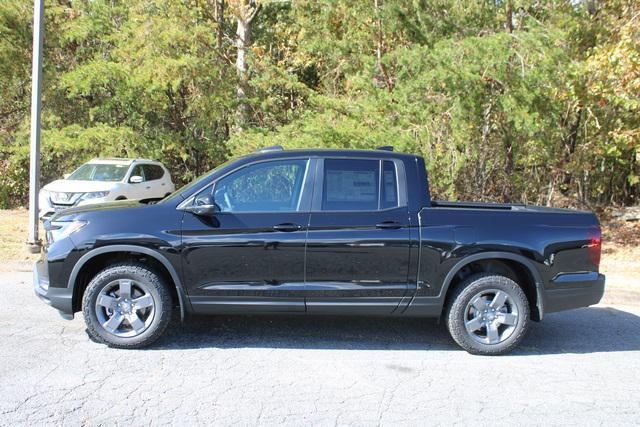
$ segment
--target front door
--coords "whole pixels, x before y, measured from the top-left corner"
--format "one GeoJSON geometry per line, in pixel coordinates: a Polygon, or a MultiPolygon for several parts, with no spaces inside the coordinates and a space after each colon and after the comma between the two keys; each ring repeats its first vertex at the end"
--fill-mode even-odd
{"type": "Polygon", "coordinates": [[[264,161],[244,166],[222,177],[195,197],[194,202],[209,204],[212,199],[220,211],[208,216],[200,216],[185,211],[183,222],[183,269],[187,289],[194,311],[206,313],[261,312],[279,312],[304,311],[305,243],[308,225],[312,180],[310,176],[313,162],[306,158],[264,161]]]}
{"type": "Polygon", "coordinates": [[[142,200],[152,197],[149,196],[151,187],[147,180],[145,176],[145,172],[143,164],[135,164],[132,169],[128,179],[128,186],[126,198],[131,199],[138,200],[142,200]],[[141,177],[143,181],[139,182],[130,182],[133,176],[141,177]]]}
{"type": "Polygon", "coordinates": [[[307,293],[306,304],[308,313],[363,314],[390,314],[396,309],[407,290],[410,234],[403,163],[397,160],[359,159],[338,158],[325,160],[319,166],[307,241],[307,293]]]}

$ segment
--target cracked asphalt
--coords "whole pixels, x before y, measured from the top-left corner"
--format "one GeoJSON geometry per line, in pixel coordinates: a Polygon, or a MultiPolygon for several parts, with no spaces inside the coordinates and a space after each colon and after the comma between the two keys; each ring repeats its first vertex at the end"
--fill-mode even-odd
{"type": "Polygon", "coordinates": [[[640,308],[636,306],[601,306],[550,315],[541,323],[535,325],[517,352],[501,357],[473,357],[456,347],[441,324],[418,319],[386,319],[282,317],[221,317],[192,319],[182,327],[177,321],[162,340],[151,349],[134,351],[112,350],[88,340],[80,314],[72,321],[63,320],[32,293],[30,272],[0,273],[0,425],[81,424],[110,424],[255,425],[291,424],[340,425],[535,424],[638,425],[640,421],[640,308]]]}

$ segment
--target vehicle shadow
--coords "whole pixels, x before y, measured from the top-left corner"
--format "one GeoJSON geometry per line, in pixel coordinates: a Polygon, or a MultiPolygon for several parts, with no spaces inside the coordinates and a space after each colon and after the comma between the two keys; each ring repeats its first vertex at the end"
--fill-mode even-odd
{"type": "MultiPolygon", "coordinates": [[[[217,316],[213,317],[192,317],[182,325],[178,322],[173,322],[165,336],[149,350],[165,350],[211,348],[244,348],[327,349],[352,350],[420,350],[463,351],[450,339],[444,324],[431,319],[293,316],[217,316]]],[[[541,323],[534,323],[528,335],[511,355],[527,355],[632,351],[640,351],[640,317],[632,313],[609,307],[591,307],[560,313],[549,314],[541,323]]]]}

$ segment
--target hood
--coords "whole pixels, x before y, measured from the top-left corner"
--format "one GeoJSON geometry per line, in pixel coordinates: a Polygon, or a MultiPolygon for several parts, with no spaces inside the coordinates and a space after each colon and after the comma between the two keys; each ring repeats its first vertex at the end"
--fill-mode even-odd
{"type": "Polygon", "coordinates": [[[44,186],[42,189],[47,191],[58,192],[80,193],[104,191],[110,191],[118,181],[98,181],[76,180],[56,180],[44,186]]]}
{"type": "Polygon", "coordinates": [[[65,220],[72,219],[82,215],[95,212],[102,213],[114,213],[118,211],[123,211],[129,209],[137,209],[148,208],[152,206],[135,200],[123,200],[97,204],[90,204],[66,209],[58,212],[51,217],[52,221],[64,219],[65,220]]]}

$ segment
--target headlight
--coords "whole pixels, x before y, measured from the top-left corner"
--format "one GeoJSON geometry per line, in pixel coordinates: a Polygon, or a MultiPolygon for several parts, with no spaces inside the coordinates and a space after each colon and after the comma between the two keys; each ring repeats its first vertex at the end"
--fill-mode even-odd
{"type": "Polygon", "coordinates": [[[83,200],[86,200],[106,197],[111,192],[107,191],[102,191],[98,192],[90,192],[84,193],[84,195],[79,199],[83,200]]]}
{"type": "Polygon", "coordinates": [[[47,240],[51,243],[62,239],[76,232],[86,225],[87,221],[76,220],[67,222],[58,221],[48,222],[44,225],[47,232],[47,240]]]}

